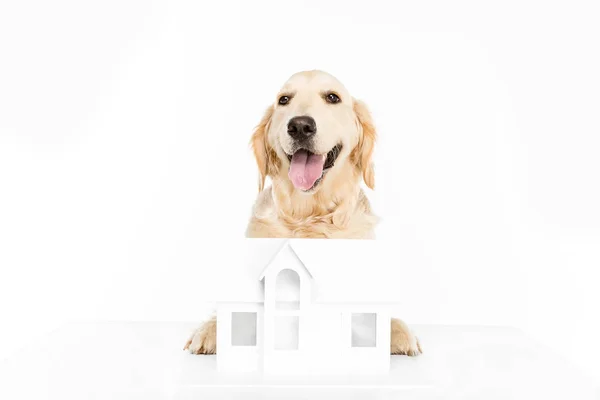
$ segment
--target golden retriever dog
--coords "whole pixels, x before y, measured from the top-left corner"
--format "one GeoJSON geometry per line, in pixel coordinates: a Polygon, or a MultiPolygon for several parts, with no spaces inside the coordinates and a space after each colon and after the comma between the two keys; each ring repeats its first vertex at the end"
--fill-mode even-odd
{"type": "MultiPolygon", "coordinates": [[[[326,72],[314,70],[296,73],[289,78],[265,112],[251,137],[251,144],[259,171],[259,191],[245,235],[250,238],[324,238],[373,239],[378,218],[373,214],[368,200],[361,186],[362,181],[369,189],[374,189],[374,169],[372,157],[376,139],[376,131],[370,112],[363,102],[352,97],[342,83],[326,72]],[[271,178],[272,185],[265,187],[266,178],[271,178]]],[[[421,353],[421,347],[417,339],[404,322],[393,318],[391,328],[391,353],[415,356],[421,353]]],[[[194,354],[214,354],[216,350],[216,321],[213,316],[191,335],[184,348],[194,354]]]]}

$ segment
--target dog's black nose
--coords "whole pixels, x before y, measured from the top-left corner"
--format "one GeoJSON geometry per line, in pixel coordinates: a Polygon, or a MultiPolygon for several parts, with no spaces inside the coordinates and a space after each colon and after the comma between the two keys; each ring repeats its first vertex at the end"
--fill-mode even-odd
{"type": "Polygon", "coordinates": [[[296,140],[304,140],[309,138],[313,136],[316,132],[316,122],[312,117],[308,116],[299,116],[291,119],[288,123],[288,134],[296,140]]]}

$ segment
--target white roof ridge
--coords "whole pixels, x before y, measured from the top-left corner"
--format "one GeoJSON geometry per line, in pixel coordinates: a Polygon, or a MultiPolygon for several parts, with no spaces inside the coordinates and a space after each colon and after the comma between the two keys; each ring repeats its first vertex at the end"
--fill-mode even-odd
{"type": "Polygon", "coordinates": [[[287,238],[279,248],[273,255],[262,270],[259,276],[259,281],[262,281],[268,269],[273,262],[281,252],[287,245],[298,259],[302,265],[308,273],[310,277],[314,279],[313,275],[302,259],[292,245],[294,241],[297,241],[298,239],[287,238]]]}

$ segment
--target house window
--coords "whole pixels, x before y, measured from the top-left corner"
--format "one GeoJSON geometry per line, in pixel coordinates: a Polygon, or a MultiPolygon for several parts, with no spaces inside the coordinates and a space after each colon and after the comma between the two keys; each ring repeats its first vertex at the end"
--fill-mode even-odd
{"type": "Polygon", "coordinates": [[[276,292],[275,301],[276,309],[281,310],[299,310],[300,300],[300,276],[296,271],[289,269],[283,269],[278,274],[276,278],[276,292]]]}
{"type": "Polygon", "coordinates": [[[257,312],[232,312],[231,329],[231,342],[232,346],[256,346],[257,340],[257,312]]]}
{"type": "Polygon", "coordinates": [[[351,347],[376,347],[376,331],[377,313],[352,313],[351,318],[351,347]]]}
{"type": "Polygon", "coordinates": [[[297,350],[299,341],[299,316],[276,316],[274,322],[274,335],[275,341],[274,346],[276,350],[297,350]]]}

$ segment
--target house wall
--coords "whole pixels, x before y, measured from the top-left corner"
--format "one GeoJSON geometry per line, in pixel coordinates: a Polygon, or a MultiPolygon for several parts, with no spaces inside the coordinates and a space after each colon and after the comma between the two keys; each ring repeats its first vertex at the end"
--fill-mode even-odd
{"type": "Polygon", "coordinates": [[[254,303],[225,303],[217,305],[217,364],[219,372],[235,372],[239,373],[252,372],[262,369],[262,357],[264,334],[263,328],[264,324],[264,308],[262,304],[254,303]],[[256,331],[256,346],[232,346],[232,312],[257,312],[256,331]]]}
{"type": "Polygon", "coordinates": [[[391,317],[389,311],[378,307],[360,306],[346,306],[342,312],[342,317],[341,340],[343,348],[342,353],[343,367],[348,371],[364,374],[377,373],[389,371],[390,361],[391,317]],[[351,340],[351,322],[353,313],[376,313],[376,338],[375,347],[352,347],[351,340]]]}
{"type": "Polygon", "coordinates": [[[333,310],[325,310],[318,307],[307,306],[300,315],[299,350],[285,350],[267,349],[265,353],[265,372],[271,374],[301,374],[306,375],[328,373],[339,371],[343,360],[342,347],[340,343],[340,337],[342,318],[342,314],[333,310]]]}
{"type": "Polygon", "coordinates": [[[390,353],[390,314],[387,309],[370,306],[329,305],[310,304],[305,309],[300,318],[299,351],[286,351],[265,349],[265,372],[269,374],[303,374],[307,375],[318,374],[337,374],[354,373],[365,374],[385,372],[389,370],[390,353]],[[351,348],[351,315],[355,312],[372,312],[377,313],[376,326],[376,348],[351,348]]]}

